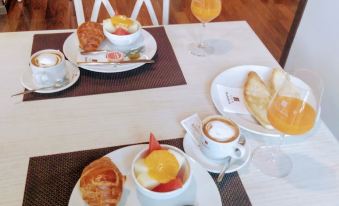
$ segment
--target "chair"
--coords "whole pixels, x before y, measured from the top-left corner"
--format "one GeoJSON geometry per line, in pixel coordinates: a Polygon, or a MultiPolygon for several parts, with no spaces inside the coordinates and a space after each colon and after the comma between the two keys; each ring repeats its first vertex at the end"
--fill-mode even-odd
{"type": "MultiPolygon", "coordinates": [[[[137,0],[132,13],[130,17],[136,19],[140,11],[142,4],[145,3],[147,9],[150,15],[153,25],[159,25],[158,20],[155,13],[154,9],[150,0],[137,0]]],[[[169,23],[169,8],[170,0],[163,0],[163,9],[162,14],[163,12],[162,19],[162,24],[164,24],[164,25],[169,23]]]]}
{"type": "MultiPolygon", "coordinates": [[[[153,25],[159,25],[158,19],[157,18],[152,4],[150,0],[137,0],[131,15],[131,18],[136,19],[139,14],[141,7],[144,2],[148,11],[153,25]]],[[[114,16],[115,12],[110,3],[109,0],[95,0],[90,20],[95,22],[97,21],[100,8],[101,4],[103,4],[110,16],[114,16]]],[[[78,24],[79,25],[85,22],[84,14],[82,0],[73,0],[78,24]]],[[[169,20],[169,8],[170,0],[163,0],[163,7],[162,24],[168,24],[169,20]]]]}

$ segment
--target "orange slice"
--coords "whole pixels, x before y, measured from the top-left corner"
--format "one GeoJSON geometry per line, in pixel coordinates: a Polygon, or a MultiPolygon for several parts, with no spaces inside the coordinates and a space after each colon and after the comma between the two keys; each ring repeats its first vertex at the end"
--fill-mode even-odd
{"type": "Polygon", "coordinates": [[[148,172],[149,176],[153,178],[161,183],[166,183],[170,181],[171,180],[175,179],[179,171],[179,164],[177,160],[173,154],[166,150],[155,150],[149,154],[145,159],[144,161],[149,170],[148,172]]]}
{"type": "Polygon", "coordinates": [[[111,21],[114,26],[122,26],[126,28],[127,28],[133,24],[134,23],[132,19],[122,15],[119,15],[111,17],[111,21]]]}

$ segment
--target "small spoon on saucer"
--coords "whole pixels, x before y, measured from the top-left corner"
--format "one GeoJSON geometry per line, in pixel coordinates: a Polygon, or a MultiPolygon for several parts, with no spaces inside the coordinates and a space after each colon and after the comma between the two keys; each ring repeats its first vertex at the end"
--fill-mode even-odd
{"type": "MultiPolygon", "coordinates": [[[[231,158],[232,160],[231,156],[227,156],[226,159],[226,161],[224,166],[220,172],[218,176],[217,181],[219,183],[221,182],[224,176],[226,171],[228,170],[231,165],[230,162],[231,164],[231,158]]],[[[246,140],[242,135],[239,139],[238,144],[239,142],[239,144],[244,146],[246,142],[246,140]]]]}
{"type": "Polygon", "coordinates": [[[60,88],[66,85],[71,81],[67,79],[64,80],[60,80],[55,82],[53,85],[49,86],[36,88],[37,89],[28,90],[11,95],[11,97],[18,96],[18,95],[22,95],[34,92],[38,90],[49,89],[53,88],[54,89],[60,88]]]}

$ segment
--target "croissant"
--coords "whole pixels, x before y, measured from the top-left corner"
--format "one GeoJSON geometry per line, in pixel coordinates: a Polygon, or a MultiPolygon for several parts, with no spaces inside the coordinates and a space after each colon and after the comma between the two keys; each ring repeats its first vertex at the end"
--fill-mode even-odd
{"type": "Polygon", "coordinates": [[[82,197],[88,205],[93,206],[116,206],[119,202],[122,195],[123,185],[125,181],[125,177],[121,173],[114,163],[107,157],[103,157],[94,161],[84,168],[80,178],[80,189],[82,197]]]}
{"type": "Polygon", "coordinates": [[[102,25],[98,23],[92,22],[85,22],[79,26],[77,30],[78,39],[79,39],[79,47],[85,51],[92,51],[97,50],[97,49],[101,43],[105,38],[103,31],[102,25]]]}

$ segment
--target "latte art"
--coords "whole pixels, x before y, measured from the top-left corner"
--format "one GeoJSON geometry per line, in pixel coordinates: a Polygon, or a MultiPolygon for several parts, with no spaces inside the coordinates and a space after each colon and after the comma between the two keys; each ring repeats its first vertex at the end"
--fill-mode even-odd
{"type": "Polygon", "coordinates": [[[61,56],[60,55],[56,53],[52,53],[44,52],[45,53],[41,53],[32,58],[32,64],[38,67],[45,68],[54,66],[59,64],[62,60],[61,56]]]}
{"type": "Polygon", "coordinates": [[[203,131],[206,136],[217,141],[223,142],[227,142],[232,140],[238,136],[239,134],[239,132],[232,122],[229,122],[223,119],[219,119],[215,118],[217,119],[212,119],[204,124],[203,127],[203,131]]]}

